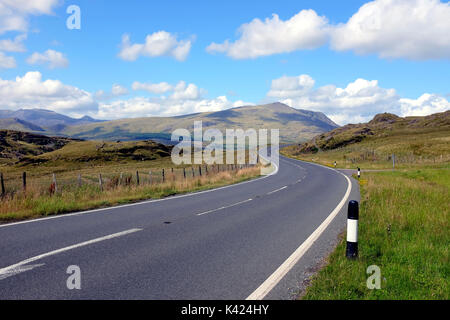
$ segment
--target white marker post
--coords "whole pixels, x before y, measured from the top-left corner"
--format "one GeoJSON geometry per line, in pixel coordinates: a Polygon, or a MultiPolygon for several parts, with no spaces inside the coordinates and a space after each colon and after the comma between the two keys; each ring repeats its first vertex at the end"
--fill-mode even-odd
{"type": "Polygon", "coordinates": [[[361,170],[358,166],[358,179],[360,179],[361,175],[361,170]]]}
{"type": "Polygon", "coordinates": [[[358,229],[359,209],[359,205],[357,201],[349,201],[348,212],[347,237],[346,257],[350,259],[354,259],[358,257],[358,229]]]}

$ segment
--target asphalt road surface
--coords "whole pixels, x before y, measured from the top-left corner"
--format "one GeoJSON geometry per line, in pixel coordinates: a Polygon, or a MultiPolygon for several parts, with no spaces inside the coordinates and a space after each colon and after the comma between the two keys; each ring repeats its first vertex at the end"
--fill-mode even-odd
{"type": "Polygon", "coordinates": [[[359,200],[357,184],[340,172],[320,166],[281,157],[279,168],[275,174],[240,184],[204,192],[123,206],[0,226],[0,299],[228,299],[292,299],[305,286],[309,277],[337,242],[337,236],[345,227],[348,200],[359,200]],[[75,283],[73,269],[67,270],[71,265],[79,268],[81,289],[69,289],[66,282],[75,283]]]}

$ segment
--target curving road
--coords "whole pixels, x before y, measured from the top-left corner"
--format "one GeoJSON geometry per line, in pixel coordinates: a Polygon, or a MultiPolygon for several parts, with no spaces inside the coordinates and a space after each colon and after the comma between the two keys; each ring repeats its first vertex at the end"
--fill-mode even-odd
{"type": "Polygon", "coordinates": [[[306,278],[313,273],[318,264],[332,249],[345,225],[348,200],[360,200],[356,184],[340,172],[316,165],[281,157],[279,169],[276,174],[248,182],[214,190],[160,200],[0,226],[0,299],[254,299],[290,299],[305,285],[306,278]],[[81,290],[69,290],[65,284],[69,276],[66,271],[70,265],[80,266],[81,274],[81,290]]]}

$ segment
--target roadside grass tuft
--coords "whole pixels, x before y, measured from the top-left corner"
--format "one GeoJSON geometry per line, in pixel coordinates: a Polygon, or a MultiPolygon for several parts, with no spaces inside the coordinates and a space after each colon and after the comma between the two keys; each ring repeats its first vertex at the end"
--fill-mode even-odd
{"type": "Polygon", "coordinates": [[[301,299],[449,299],[450,295],[449,283],[450,277],[449,249],[450,245],[449,219],[450,203],[450,169],[428,169],[381,172],[369,172],[364,174],[364,180],[360,180],[361,196],[359,227],[359,258],[353,261],[345,258],[346,241],[343,237],[336,249],[329,257],[326,266],[313,277],[311,285],[301,299]],[[380,290],[369,290],[366,285],[367,277],[366,270],[369,265],[376,265],[380,267],[382,280],[380,290]]]}

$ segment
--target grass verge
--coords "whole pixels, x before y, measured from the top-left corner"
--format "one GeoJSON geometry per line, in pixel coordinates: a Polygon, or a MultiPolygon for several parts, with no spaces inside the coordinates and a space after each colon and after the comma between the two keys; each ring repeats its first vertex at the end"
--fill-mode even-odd
{"type": "Polygon", "coordinates": [[[449,299],[450,264],[449,259],[450,236],[449,223],[450,187],[450,168],[440,169],[420,169],[396,171],[364,173],[363,178],[360,182],[361,194],[359,229],[359,259],[352,261],[345,258],[346,239],[342,239],[334,252],[329,256],[326,266],[313,277],[310,286],[301,298],[309,300],[326,299],[449,299]],[[372,265],[380,266],[382,282],[380,290],[369,290],[366,285],[368,275],[365,270],[372,265]]]}

